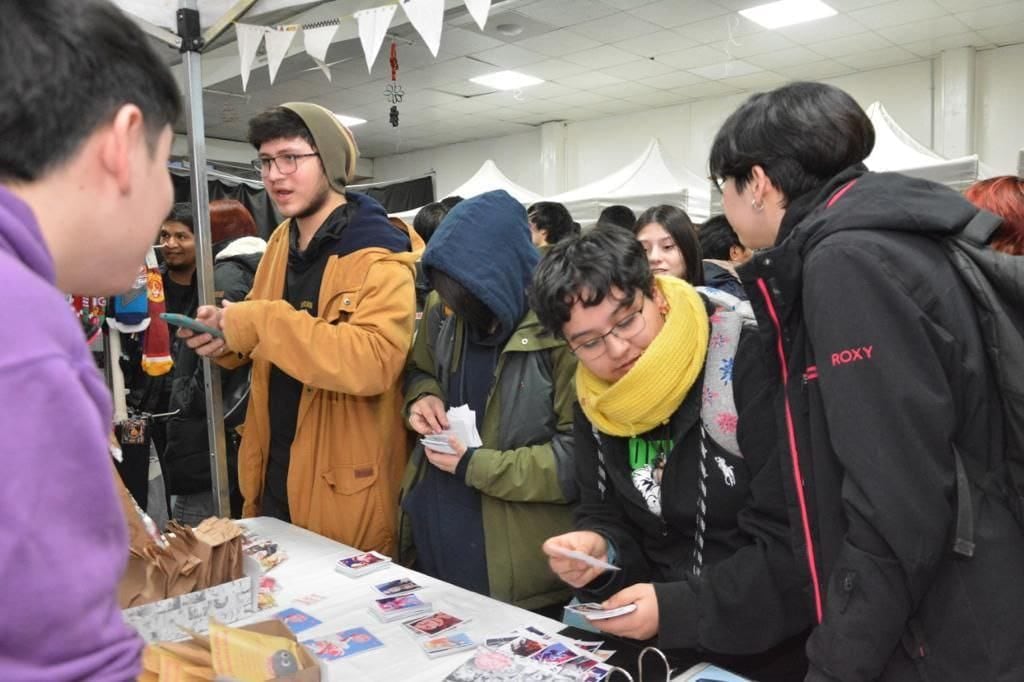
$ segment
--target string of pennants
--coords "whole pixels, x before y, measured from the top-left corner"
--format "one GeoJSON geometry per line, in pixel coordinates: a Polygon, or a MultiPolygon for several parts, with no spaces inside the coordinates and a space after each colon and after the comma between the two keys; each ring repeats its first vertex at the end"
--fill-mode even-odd
{"type": "MultiPolygon", "coordinates": [[[[401,0],[395,2],[359,11],[349,15],[308,25],[283,25],[270,27],[235,22],[240,61],[242,85],[244,91],[261,42],[265,42],[270,82],[273,83],[280,66],[298,33],[302,32],[305,52],[310,55],[330,81],[331,73],[326,61],[328,48],[342,23],[351,20],[355,20],[368,71],[372,68],[397,9],[401,7],[412,25],[421,37],[433,56],[437,56],[440,45],[444,11],[444,0],[401,0]]],[[[492,0],[462,0],[481,31],[485,27],[492,0]]]]}

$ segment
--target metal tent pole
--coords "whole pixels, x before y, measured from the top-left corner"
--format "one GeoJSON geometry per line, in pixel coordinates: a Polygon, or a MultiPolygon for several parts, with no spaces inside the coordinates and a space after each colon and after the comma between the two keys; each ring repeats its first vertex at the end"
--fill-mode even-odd
{"type": "MultiPolygon", "coordinates": [[[[182,40],[180,48],[184,64],[187,132],[190,149],[191,173],[191,195],[195,229],[198,296],[200,305],[214,305],[213,259],[209,215],[209,202],[206,167],[205,125],[202,98],[201,50],[203,42],[196,0],[182,0],[177,15],[178,33],[182,40]]],[[[211,466],[212,491],[217,515],[223,517],[230,516],[230,501],[220,371],[218,366],[203,357],[204,383],[211,466]]]]}

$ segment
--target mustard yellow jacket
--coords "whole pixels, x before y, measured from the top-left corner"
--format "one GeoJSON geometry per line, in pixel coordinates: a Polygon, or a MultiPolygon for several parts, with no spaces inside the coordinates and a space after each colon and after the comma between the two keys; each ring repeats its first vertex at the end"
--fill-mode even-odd
{"type": "Polygon", "coordinates": [[[317,318],[282,301],[289,250],[289,221],[284,222],[272,234],[248,299],[231,307],[225,315],[224,330],[228,347],[235,352],[219,361],[228,368],[252,361],[252,385],[239,456],[239,482],[244,499],[243,516],[259,515],[270,443],[268,396],[270,368],[272,364],[304,384],[289,467],[287,489],[291,519],[294,524],[359,549],[391,553],[395,546],[395,521],[399,484],[408,454],[407,432],[403,424],[401,375],[412,340],[415,317],[414,265],[424,246],[416,232],[406,228],[413,250],[398,254],[376,246],[329,258],[322,277],[317,318]]]}

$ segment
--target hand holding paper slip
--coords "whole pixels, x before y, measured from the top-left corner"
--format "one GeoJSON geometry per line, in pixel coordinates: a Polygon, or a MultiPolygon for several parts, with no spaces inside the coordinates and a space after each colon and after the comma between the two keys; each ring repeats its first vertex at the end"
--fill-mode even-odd
{"type": "Polygon", "coordinates": [[[424,446],[436,451],[448,454],[455,454],[448,442],[448,435],[455,435],[465,446],[470,448],[482,446],[482,442],[476,426],[475,412],[466,405],[462,405],[448,409],[447,414],[449,429],[438,434],[431,434],[423,437],[421,441],[424,446]]]}
{"type": "Polygon", "coordinates": [[[561,546],[553,545],[548,548],[549,551],[571,559],[575,559],[594,567],[606,570],[616,571],[621,570],[621,568],[579,551],[567,549],[561,546]]]}

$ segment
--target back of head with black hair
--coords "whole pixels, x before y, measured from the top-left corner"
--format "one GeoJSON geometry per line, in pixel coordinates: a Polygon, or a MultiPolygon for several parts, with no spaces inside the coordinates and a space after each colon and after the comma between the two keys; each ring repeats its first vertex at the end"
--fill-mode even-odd
{"type": "Polygon", "coordinates": [[[712,176],[718,179],[733,178],[738,192],[742,191],[751,175],[753,166],[758,165],[789,202],[820,187],[844,169],[861,162],[870,154],[875,142],[874,129],[865,112],[849,94],[835,86],[814,82],[797,82],[749,98],[728,118],[717,133],[711,148],[709,163],[712,176]]]}
{"type": "Polygon", "coordinates": [[[698,231],[699,243],[704,258],[726,261],[730,260],[730,251],[732,247],[744,248],[735,232],[724,215],[716,215],[707,220],[698,231]]]}
{"type": "Polygon", "coordinates": [[[175,222],[183,224],[194,234],[194,217],[191,202],[178,202],[173,204],[169,214],[166,218],[164,222],[175,222]]]}
{"type": "Polygon", "coordinates": [[[547,331],[557,336],[562,336],[562,328],[569,321],[571,308],[579,301],[585,307],[598,306],[616,288],[627,298],[634,296],[638,290],[648,297],[653,295],[653,279],[643,247],[629,232],[618,227],[598,227],[581,235],[564,240],[554,245],[543,258],[535,271],[529,291],[530,305],[547,331]]]}
{"type": "Polygon", "coordinates": [[[632,230],[636,222],[636,216],[632,209],[624,205],[612,205],[603,209],[599,215],[597,222],[598,225],[613,225],[632,230]]]}
{"type": "Polygon", "coordinates": [[[664,204],[648,208],[638,217],[632,231],[634,235],[638,234],[642,228],[651,223],[656,223],[662,226],[672,238],[682,254],[685,267],[685,280],[696,287],[704,284],[702,253],[696,229],[686,212],[675,206],[664,204]]]}
{"type": "Polygon", "coordinates": [[[413,221],[413,228],[427,244],[439,225],[450,209],[445,206],[443,202],[433,202],[421,208],[417,213],[413,221]]]}
{"type": "Polygon", "coordinates": [[[445,207],[446,211],[450,211],[455,206],[459,203],[465,199],[461,196],[457,195],[453,195],[443,199],[439,202],[445,207]]]}
{"type": "Polygon", "coordinates": [[[0,181],[33,182],[72,157],[92,132],[110,121],[122,105],[134,104],[142,111],[148,145],[153,152],[164,127],[174,123],[182,110],[176,81],[137,25],[106,0],[3,0],[0,4],[0,22],[5,34],[0,43],[0,181]]]}
{"type": "Polygon", "coordinates": [[[496,323],[496,318],[493,312],[478,298],[459,282],[444,272],[435,268],[430,268],[427,272],[431,285],[445,304],[449,307],[470,327],[482,334],[489,334],[496,323]]]}
{"type": "Polygon", "coordinates": [[[546,231],[546,240],[548,244],[554,244],[572,235],[579,233],[579,226],[573,220],[567,208],[562,203],[542,201],[531,205],[527,212],[528,218],[538,230],[546,231]]]}
{"type": "Polygon", "coordinates": [[[257,115],[249,121],[247,140],[258,150],[262,144],[271,140],[300,138],[306,141],[313,150],[317,149],[316,144],[311,132],[301,117],[290,109],[283,107],[273,107],[257,115]]]}

